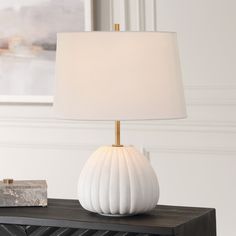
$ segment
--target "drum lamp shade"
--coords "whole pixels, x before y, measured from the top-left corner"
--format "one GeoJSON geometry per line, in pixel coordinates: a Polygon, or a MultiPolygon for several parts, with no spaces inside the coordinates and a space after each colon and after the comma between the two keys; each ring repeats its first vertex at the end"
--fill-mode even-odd
{"type": "Polygon", "coordinates": [[[77,33],[58,33],[56,64],[56,75],[54,105],[54,110],[59,118],[82,120],[140,120],[173,119],[184,118],[186,114],[183,87],[181,77],[180,61],[178,53],[176,33],[164,32],[81,32],[77,33]]]}

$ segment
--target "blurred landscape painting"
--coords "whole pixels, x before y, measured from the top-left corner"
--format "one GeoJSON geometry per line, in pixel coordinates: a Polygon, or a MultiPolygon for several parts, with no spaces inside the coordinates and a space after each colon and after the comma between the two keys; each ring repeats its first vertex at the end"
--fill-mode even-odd
{"type": "Polygon", "coordinates": [[[28,96],[48,96],[53,95],[53,82],[55,74],[54,70],[55,64],[56,40],[56,32],[63,32],[84,31],[84,7],[83,0],[0,0],[0,95],[28,96]]]}

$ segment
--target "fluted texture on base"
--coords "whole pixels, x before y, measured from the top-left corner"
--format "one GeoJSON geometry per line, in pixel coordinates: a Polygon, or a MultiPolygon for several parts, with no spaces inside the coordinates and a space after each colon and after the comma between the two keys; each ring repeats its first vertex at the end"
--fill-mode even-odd
{"type": "Polygon", "coordinates": [[[78,188],[78,195],[80,203],[85,209],[102,214],[121,215],[126,215],[142,213],[153,209],[157,204],[159,197],[159,190],[158,181],[154,171],[149,162],[141,153],[131,146],[119,147],[103,146],[96,150],[88,160],[83,169],[80,176],[78,188]]]}

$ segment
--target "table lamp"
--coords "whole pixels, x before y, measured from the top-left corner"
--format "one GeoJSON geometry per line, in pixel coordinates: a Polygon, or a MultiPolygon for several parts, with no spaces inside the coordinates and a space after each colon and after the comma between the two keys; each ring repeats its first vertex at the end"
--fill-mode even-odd
{"type": "Polygon", "coordinates": [[[89,211],[110,216],[119,216],[132,215],[147,212],[155,207],[159,198],[159,187],[157,177],[150,163],[144,155],[132,146],[123,146],[120,142],[120,121],[127,120],[141,120],[174,119],[184,118],[186,115],[183,88],[181,80],[180,64],[177,47],[176,33],[164,32],[80,32],[76,33],[58,33],[56,67],[56,75],[54,109],[57,115],[65,119],[115,121],[115,144],[98,148],[87,161],[80,174],[78,186],[78,197],[82,206],[89,211]]]}

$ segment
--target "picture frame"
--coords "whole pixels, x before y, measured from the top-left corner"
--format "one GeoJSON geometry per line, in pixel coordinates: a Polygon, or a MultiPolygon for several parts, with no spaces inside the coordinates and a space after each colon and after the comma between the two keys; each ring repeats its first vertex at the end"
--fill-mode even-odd
{"type": "MultiPolygon", "coordinates": [[[[0,20],[2,12],[2,18],[11,17],[10,21],[13,26],[5,35],[0,34],[0,104],[44,104],[48,105],[53,103],[53,83],[45,82],[47,77],[51,76],[50,79],[54,76],[52,69],[55,63],[56,33],[68,31],[91,31],[93,26],[93,0],[71,0],[67,1],[55,0],[37,0],[33,2],[38,5],[30,4],[28,0],[21,1],[15,0],[16,4],[11,6],[15,1],[11,1],[8,5],[0,2],[0,20]],[[73,22],[82,18],[83,22],[83,28],[78,22],[78,28],[69,26],[73,24],[77,25],[73,22]],[[82,16],[76,16],[76,9],[80,10],[83,9],[82,16]],[[15,16],[15,21],[24,22],[24,27],[17,24],[13,25],[15,16]],[[53,59],[44,57],[43,53],[50,55],[53,54],[53,59]],[[23,33],[28,29],[32,29],[32,35],[23,33]],[[11,89],[11,85],[7,80],[8,78],[12,83],[16,87],[11,89]],[[46,25],[47,21],[41,19],[47,17],[48,10],[48,19],[49,25],[46,25]],[[40,82],[31,82],[36,78],[40,82]],[[37,18],[42,21],[37,25],[37,18]],[[60,26],[60,18],[64,23],[60,26]],[[45,78],[44,81],[41,82],[40,78],[45,78]],[[40,32],[46,37],[42,38],[40,32]],[[16,90],[19,88],[23,90],[20,91],[16,90]],[[12,67],[10,63],[15,63],[12,67]],[[20,33],[23,37],[19,38],[20,33]],[[29,84],[20,84],[20,82],[29,84]],[[59,27],[59,31],[55,30],[59,27]],[[50,61],[50,65],[46,60],[50,61]],[[7,44],[5,39],[8,39],[7,44]],[[45,93],[39,94],[43,91],[45,93]],[[27,21],[31,20],[28,24],[27,21]],[[40,84],[39,89],[37,86],[40,84]],[[62,17],[64,11],[64,17],[62,17]],[[68,23],[66,21],[68,17],[68,23]],[[36,29],[34,32],[34,26],[36,29]],[[29,41],[27,37],[29,35],[29,41]],[[45,65],[48,70],[45,69],[45,65]]],[[[8,26],[1,25],[0,28],[0,33],[8,26]]]]}

